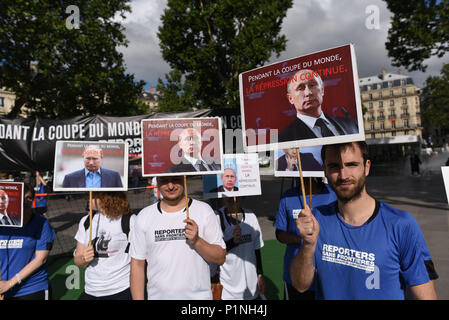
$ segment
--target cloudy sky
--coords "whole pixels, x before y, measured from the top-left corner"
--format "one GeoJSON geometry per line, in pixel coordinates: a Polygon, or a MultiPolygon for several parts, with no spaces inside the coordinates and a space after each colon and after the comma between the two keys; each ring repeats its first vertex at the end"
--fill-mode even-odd
{"type": "MultiPolygon", "coordinates": [[[[382,0],[294,0],[293,7],[288,11],[283,23],[282,33],[286,35],[288,41],[286,49],[279,58],[273,57],[269,63],[275,62],[349,43],[354,43],[356,52],[359,77],[365,77],[379,74],[382,68],[386,68],[388,72],[397,73],[397,67],[393,67],[385,49],[391,14],[382,0]],[[378,28],[367,28],[366,23],[374,21],[375,14],[372,10],[373,6],[379,13],[379,23],[378,28]]],[[[147,82],[147,87],[156,86],[158,78],[162,78],[170,71],[170,67],[162,58],[158,44],[157,31],[161,23],[160,17],[166,5],[167,0],[133,0],[131,4],[132,12],[127,14],[127,18],[122,20],[129,43],[128,48],[121,48],[129,73],[133,73],[137,80],[143,80],[147,82]]],[[[433,58],[426,61],[428,67],[426,73],[420,72],[408,72],[402,67],[403,74],[411,75],[417,85],[422,86],[426,78],[430,75],[438,75],[443,63],[449,62],[449,54],[441,59],[433,58]]]]}

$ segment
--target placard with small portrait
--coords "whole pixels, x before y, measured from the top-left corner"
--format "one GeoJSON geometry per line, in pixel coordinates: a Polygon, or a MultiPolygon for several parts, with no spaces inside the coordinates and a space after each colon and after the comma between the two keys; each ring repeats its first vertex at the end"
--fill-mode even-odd
{"type": "Polygon", "coordinates": [[[54,177],[53,184],[53,191],[126,191],[128,187],[128,144],[124,142],[75,141],[57,141],[55,149],[54,177]]]}
{"type": "Polygon", "coordinates": [[[209,118],[146,119],[141,121],[142,129],[142,176],[204,175],[216,174],[223,172],[223,152],[221,122],[220,117],[213,117],[209,118]]]}

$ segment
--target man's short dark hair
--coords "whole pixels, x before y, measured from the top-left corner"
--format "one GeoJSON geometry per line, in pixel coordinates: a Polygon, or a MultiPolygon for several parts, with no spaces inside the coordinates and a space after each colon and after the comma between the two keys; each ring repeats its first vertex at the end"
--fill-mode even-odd
{"type": "Polygon", "coordinates": [[[322,149],[321,150],[321,158],[324,166],[325,160],[325,155],[327,150],[329,149],[336,150],[340,151],[353,146],[353,143],[357,145],[361,151],[364,162],[365,165],[366,163],[369,158],[368,150],[368,146],[365,141],[356,141],[352,142],[335,144],[323,145],[322,149]]]}

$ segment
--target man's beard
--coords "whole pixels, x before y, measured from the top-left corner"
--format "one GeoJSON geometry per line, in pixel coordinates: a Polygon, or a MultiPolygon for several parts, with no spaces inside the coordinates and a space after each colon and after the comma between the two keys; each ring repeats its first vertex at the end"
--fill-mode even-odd
{"type": "Polygon", "coordinates": [[[351,201],[356,200],[361,197],[362,191],[364,190],[366,182],[366,178],[367,177],[363,176],[359,179],[355,181],[353,180],[340,180],[336,182],[338,183],[331,183],[331,181],[329,178],[329,183],[332,189],[333,189],[337,196],[338,200],[344,203],[347,203],[351,201]],[[344,190],[338,189],[338,185],[347,183],[348,182],[349,182],[353,184],[353,188],[350,190],[344,190]]]}

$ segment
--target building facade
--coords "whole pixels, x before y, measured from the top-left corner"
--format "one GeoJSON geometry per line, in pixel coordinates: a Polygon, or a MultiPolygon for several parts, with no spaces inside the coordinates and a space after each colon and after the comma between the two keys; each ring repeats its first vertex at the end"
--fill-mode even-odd
{"type": "Polygon", "coordinates": [[[389,73],[384,68],[381,74],[359,79],[359,84],[362,104],[364,111],[364,124],[366,140],[368,145],[372,146],[370,151],[374,156],[380,160],[393,160],[399,157],[403,157],[413,149],[419,147],[422,139],[422,125],[420,101],[419,95],[420,89],[413,81],[411,77],[404,75],[399,69],[397,74],[389,73]]]}
{"type": "Polygon", "coordinates": [[[151,113],[159,111],[158,110],[159,97],[159,93],[156,89],[155,87],[151,87],[148,91],[144,91],[139,99],[148,106],[148,113],[151,113]]]}
{"type": "Polygon", "coordinates": [[[3,116],[9,113],[14,105],[16,97],[14,93],[10,91],[5,90],[4,88],[0,88],[0,116],[3,116]]]}

